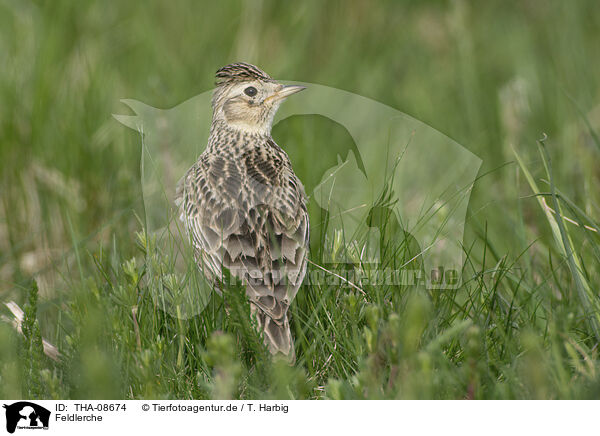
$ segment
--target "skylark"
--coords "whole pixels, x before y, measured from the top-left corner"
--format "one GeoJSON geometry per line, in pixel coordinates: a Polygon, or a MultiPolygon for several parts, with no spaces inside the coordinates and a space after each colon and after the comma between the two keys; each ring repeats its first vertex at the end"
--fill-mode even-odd
{"type": "Polygon", "coordinates": [[[204,273],[219,288],[224,267],[246,285],[246,295],[250,302],[251,311],[271,353],[282,353],[295,361],[294,347],[289,322],[288,309],[305,276],[309,235],[309,222],[303,185],[295,174],[287,154],[275,142],[271,136],[273,118],[281,102],[287,97],[304,89],[302,86],[283,86],[257,67],[246,63],[234,63],[219,69],[216,74],[217,85],[212,98],[213,116],[207,148],[178,184],[177,203],[180,208],[181,216],[194,247],[196,261],[204,273]]]}

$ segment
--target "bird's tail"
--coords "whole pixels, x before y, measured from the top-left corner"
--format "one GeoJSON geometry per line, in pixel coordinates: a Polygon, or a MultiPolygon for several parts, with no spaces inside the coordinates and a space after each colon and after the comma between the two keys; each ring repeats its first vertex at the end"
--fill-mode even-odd
{"type": "Polygon", "coordinates": [[[259,331],[263,334],[264,341],[272,355],[280,353],[287,357],[292,365],[295,361],[295,352],[293,339],[290,328],[289,319],[287,312],[281,319],[274,319],[269,316],[259,307],[251,303],[251,309],[253,316],[257,319],[259,331]]]}

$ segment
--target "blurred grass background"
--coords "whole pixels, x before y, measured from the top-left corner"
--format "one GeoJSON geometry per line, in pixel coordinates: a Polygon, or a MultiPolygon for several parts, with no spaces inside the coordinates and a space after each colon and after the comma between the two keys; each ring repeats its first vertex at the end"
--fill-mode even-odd
{"type": "MultiPolygon", "coordinates": [[[[0,0],[0,302],[14,300],[25,307],[29,327],[20,336],[6,323],[0,323],[0,397],[189,398],[587,398],[600,396],[597,331],[600,248],[598,236],[600,145],[594,132],[600,128],[600,9],[594,0],[560,1],[307,1],[292,5],[274,1],[192,2],[129,2],[0,0]],[[157,311],[143,288],[144,258],[149,246],[135,236],[142,230],[134,214],[141,211],[140,136],[116,122],[110,114],[125,112],[118,99],[131,97],[158,108],[169,108],[212,87],[216,68],[240,60],[257,64],[276,78],[317,83],[352,91],[396,108],[445,133],[484,160],[471,200],[465,243],[467,257],[461,290],[450,294],[429,293],[422,289],[365,289],[367,295],[324,284],[303,287],[292,309],[299,360],[295,368],[268,360],[240,314],[224,320],[215,301],[210,314],[184,322],[157,311]],[[530,174],[544,194],[552,191],[536,141],[544,132],[557,195],[551,196],[578,225],[545,214],[526,179],[530,174]],[[40,356],[40,334],[58,346],[64,357],[58,364],[40,356]],[[39,301],[30,283],[34,277],[39,288],[39,301]],[[518,166],[511,145],[524,160],[518,166]]],[[[273,135],[287,150],[301,179],[309,184],[323,173],[313,169],[314,151],[333,162],[346,135],[341,127],[317,117],[296,117],[278,124],[273,135]]]]}

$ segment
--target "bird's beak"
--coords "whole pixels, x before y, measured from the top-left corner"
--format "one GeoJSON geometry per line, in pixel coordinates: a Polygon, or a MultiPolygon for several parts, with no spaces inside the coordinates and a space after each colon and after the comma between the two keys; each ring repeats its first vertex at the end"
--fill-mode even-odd
{"type": "Polygon", "coordinates": [[[294,85],[286,85],[278,91],[273,94],[274,95],[269,96],[266,100],[270,100],[271,99],[276,101],[284,99],[291,95],[306,89],[306,86],[294,85]]]}

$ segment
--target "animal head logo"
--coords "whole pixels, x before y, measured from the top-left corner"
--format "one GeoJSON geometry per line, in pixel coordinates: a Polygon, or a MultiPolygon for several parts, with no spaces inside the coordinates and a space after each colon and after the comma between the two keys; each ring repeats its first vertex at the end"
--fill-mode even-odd
{"type": "MultiPolygon", "coordinates": [[[[419,261],[419,269],[407,269],[408,262],[393,266],[401,272],[402,284],[419,284],[430,289],[453,289],[459,286],[463,259],[462,245],[466,213],[472,187],[481,165],[481,160],[459,144],[431,127],[387,105],[343,90],[310,83],[283,82],[289,84],[306,86],[307,90],[282,104],[273,124],[296,115],[320,115],[344,127],[356,145],[343,155],[322,175],[320,183],[307,195],[329,216],[324,238],[334,264],[378,264],[393,232],[407,235],[419,245],[418,253],[411,261],[419,261]],[[374,211],[382,212],[395,227],[394,232],[383,231],[374,211]]],[[[113,115],[118,121],[140,133],[142,145],[141,168],[146,231],[165,243],[182,230],[168,230],[177,220],[173,199],[177,182],[206,146],[212,115],[211,105],[212,91],[206,91],[171,109],[160,110],[134,100],[121,100],[134,111],[136,115],[113,115]]],[[[183,317],[194,316],[206,305],[211,286],[200,284],[202,278],[189,279],[194,276],[193,267],[176,267],[156,289],[183,289],[182,282],[186,282],[188,290],[202,288],[202,292],[190,292],[185,298],[196,295],[193,306],[180,304],[182,295],[172,296],[171,303],[165,303],[165,296],[156,296],[166,310],[183,317]],[[181,307],[193,307],[190,313],[181,313],[181,307]],[[169,286],[169,281],[178,281],[179,286],[169,286]]],[[[309,159],[318,160],[321,156],[310,156],[309,159]]]]}
{"type": "Polygon", "coordinates": [[[30,429],[48,429],[50,416],[51,412],[43,407],[31,402],[21,401],[23,402],[17,402],[10,405],[4,405],[6,417],[6,428],[9,433],[14,433],[17,428],[30,429]]]}

